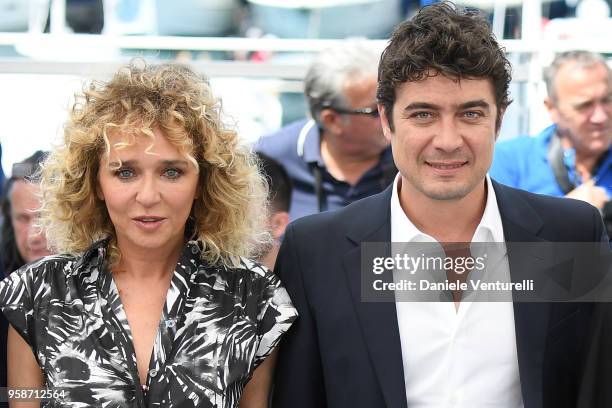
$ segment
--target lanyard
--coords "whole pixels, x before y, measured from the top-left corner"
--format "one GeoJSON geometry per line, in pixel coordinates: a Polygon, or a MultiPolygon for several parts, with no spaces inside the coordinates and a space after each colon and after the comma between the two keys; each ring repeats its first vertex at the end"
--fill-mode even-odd
{"type": "MultiPolygon", "coordinates": [[[[575,189],[580,182],[579,176],[576,174],[575,165],[575,152],[572,150],[568,152],[564,151],[559,135],[555,133],[551,136],[551,140],[548,147],[547,157],[556,180],[563,193],[566,194],[575,189]]],[[[600,158],[594,166],[591,173],[594,179],[606,159],[608,152],[604,152],[600,158]]]]}

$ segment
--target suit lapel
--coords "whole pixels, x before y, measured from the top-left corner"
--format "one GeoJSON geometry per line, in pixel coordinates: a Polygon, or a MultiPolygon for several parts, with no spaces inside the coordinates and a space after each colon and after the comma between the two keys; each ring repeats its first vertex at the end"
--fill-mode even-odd
{"type": "Polygon", "coordinates": [[[390,204],[392,184],[385,192],[370,198],[370,207],[360,215],[359,222],[346,234],[353,247],[343,255],[343,265],[351,295],[353,304],[361,326],[363,336],[369,352],[370,360],[374,368],[387,407],[407,408],[401,348],[395,303],[394,298],[379,302],[361,302],[361,253],[360,244],[366,242],[380,242],[389,243],[391,239],[390,212],[390,204]]]}
{"type": "MultiPolygon", "coordinates": [[[[516,340],[521,387],[525,408],[541,407],[543,399],[542,392],[543,365],[544,351],[547,335],[550,311],[550,303],[537,303],[515,302],[513,306],[514,310],[516,340]]],[[[541,218],[523,197],[512,190],[493,181],[503,225],[505,240],[509,242],[544,242],[538,235],[543,225],[541,218]]],[[[511,279],[515,281],[520,280],[516,271],[526,270],[532,262],[538,261],[536,254],[530,255],[521,250],[520,256],[508,246],[508,257],[511,279]]]]}

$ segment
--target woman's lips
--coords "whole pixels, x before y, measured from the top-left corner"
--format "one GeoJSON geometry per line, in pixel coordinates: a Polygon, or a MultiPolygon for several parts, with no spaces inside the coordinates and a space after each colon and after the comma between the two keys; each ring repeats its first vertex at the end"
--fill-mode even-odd
{"type": "Polygon", "coordinates": [[[139,228],[147,230],[154,230],[160,227],[165,220],[166,219],[162,217],[150,216],[143,216],[141,217],[136,217],[132,219],[139,228]]]}

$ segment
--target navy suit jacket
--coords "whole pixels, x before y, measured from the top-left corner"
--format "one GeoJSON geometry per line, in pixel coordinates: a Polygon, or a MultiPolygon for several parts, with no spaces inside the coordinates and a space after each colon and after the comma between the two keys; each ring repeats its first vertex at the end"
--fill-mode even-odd
{"type": "MultiPolygon", "coordinates": [[[[391,187],[382,193],[359,201],[341,210],[315,215],[298,220],[288,227],[275,269],[288,291],[300,316],[282,340],[275,377],[273,408],[345,408],[374,407],[407,408],[402,357],[395,302],[361,303],[360,242],[389,242],[391,237],[390,216],[391,187]]],[[[592,303],[514,303],[514,312],[520,381],[525,408],[574,407],[577,399],[583,350],[592,312],[592,303]]],[[[524,242],[556,241],[561,242],[587,242],[607,240],[600,214],[594,207],[578,201],[537,195],[493,183],[507,241],[524,242]]],[[[525,260],[509,255],[510,269],[525,260]]]]}

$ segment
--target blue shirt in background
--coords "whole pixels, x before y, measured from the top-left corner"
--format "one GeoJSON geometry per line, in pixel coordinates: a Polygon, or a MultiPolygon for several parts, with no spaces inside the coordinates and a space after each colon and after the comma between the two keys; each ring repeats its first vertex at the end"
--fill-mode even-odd
{"type": "MultiPolygon", "coordinates": [[[[524,136],[498,143],[495,148],[493,162],[489,172],[490,176],[495,180],[503,184],[535,193],[557,196],[564,196],[565,194],[556,179],[548,157],[548,151],[551,138],[556,134],[556,125],[547,128],[535,137],[524,136]]],[[[612,151],[608,150],[606,155],[594,176],[595,184],[606,189],[608,196],[612,197],[612,151]]],[[[582,181],[576,175],[572,163],[572,151],[565,151],[565,160],[570,180],[574,180],[578,186],[582,181]]]]}

